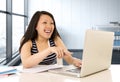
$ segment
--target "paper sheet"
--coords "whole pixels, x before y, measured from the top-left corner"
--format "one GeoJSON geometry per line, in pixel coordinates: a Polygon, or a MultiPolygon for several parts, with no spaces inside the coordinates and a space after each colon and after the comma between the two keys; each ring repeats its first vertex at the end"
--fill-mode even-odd
{"type": "Polygon", "coordinates": [[[20,72],[23,72],[34,73],[47,71],[51,69],[62,68],[63,66],[64,65],[59,65],[56,64],[52,65],[38,65],[34,67],[30,68],[25,68],[20,72]]]}

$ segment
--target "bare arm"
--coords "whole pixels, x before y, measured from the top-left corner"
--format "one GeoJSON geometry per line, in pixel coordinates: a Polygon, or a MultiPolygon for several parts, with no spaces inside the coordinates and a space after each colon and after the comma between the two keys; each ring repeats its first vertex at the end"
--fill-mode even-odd
{"type": "Polygon", "coordinates": [[[78,67],[81,65],[81,60],[80,60],[76,58],[72,57],[71,53],[72,55],[72,53],[68,51],[63,42],[58,36],[55,41],[57,45],[58,46],[63,48],[64,50],[63,49],[64,53],[64,56],[63,57],[65,61],[69,64],[72,64],[78,67]]]}
{"type": "Polygon", "coordinates": [[[39,64],[39,63],[43,61],[43,59],[44,59],[49,55],[52,53],[56,53],[58,58],[64,57],[63,56],[63,49],[59,47],[49,47],[40,52],[37,53],[33,55],[31,53],[32,42],[30,41],[27,42],[23,45],[21,49],[21,53],[19,54],[21,54],[21,58],[23,66],[23,67],[28,68],[32,67],[39,64]]]}
{"type": "Polygon", "coordinates": [[[51,52],[49,49],[47,49],[39,53],[37,53],[33,55],[31,55],[31,51],[32,43],[33,42],[29,41],[25,43],[21,49],[21,53],[19,54],[21,54],[21,58],[23,66],[23,67],[27,68],[32,67],[36,65],[48,56],[51,52]]]}
{"type": "Polygon", "coordinates": [[[22,46],[20,54],[21,54],[21,58],[23,66],[23,67],[27,68],[32,67],[39,64],[44,59],[49,55],[52,53],[56,53],[58,58],[64,58],[65,59],[67,63],[76,65],[76,67],[78,63],[76,64],[74,63],[79,62],[75,60],[77,59],[74,59],[71,55],[71,54],[64,45],[62,41],[58,36],[55,40],[55,41],[57,45],[56,47],[49,47],[42,51],[33,55],[31,53],[32,42],[30,41],[27,42],[22,46]]]}

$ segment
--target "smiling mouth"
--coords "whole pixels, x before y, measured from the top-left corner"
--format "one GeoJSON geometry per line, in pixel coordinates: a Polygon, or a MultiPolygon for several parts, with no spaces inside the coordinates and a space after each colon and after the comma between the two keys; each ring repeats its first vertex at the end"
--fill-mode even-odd
{"type": "Polygon", "coordinates": [[[44,30],[45,33],[49,34],[53,31],[50,30],[44,30]]]}

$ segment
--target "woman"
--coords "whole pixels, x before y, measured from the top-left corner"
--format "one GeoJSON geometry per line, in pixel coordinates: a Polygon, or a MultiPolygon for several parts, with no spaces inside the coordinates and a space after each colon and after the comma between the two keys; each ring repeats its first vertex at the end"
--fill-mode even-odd
{"type": "Polygon", "coordinates": [[[72,57],[70,52],[67,49],[63,43],[60,37],[56,28],[56,26],[54,18],[52,14],[46,11],[37,11],[33,16],[30,22],[26,32],[25,33],[21,41],[20,47],[19,49],[21,56],[22,63],[23,67],[28,68],[32,67],[39,64],[46,65],[54,64],[57,63],[57,58],[61,58],[65,59],[65,60],[68,64],[72,64],[79,67],[81,65],[81,61],[78,59],[72,57]]]}

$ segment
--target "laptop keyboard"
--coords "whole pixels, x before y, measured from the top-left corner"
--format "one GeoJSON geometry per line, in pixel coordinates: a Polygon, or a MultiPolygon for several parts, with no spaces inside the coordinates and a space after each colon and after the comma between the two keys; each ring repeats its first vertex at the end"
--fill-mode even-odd
{"type": "Polygon", "coordinates": [[[81,67],[78,68],[67,70],[68,72],[79,73],[80,73],[81,67]]]}

